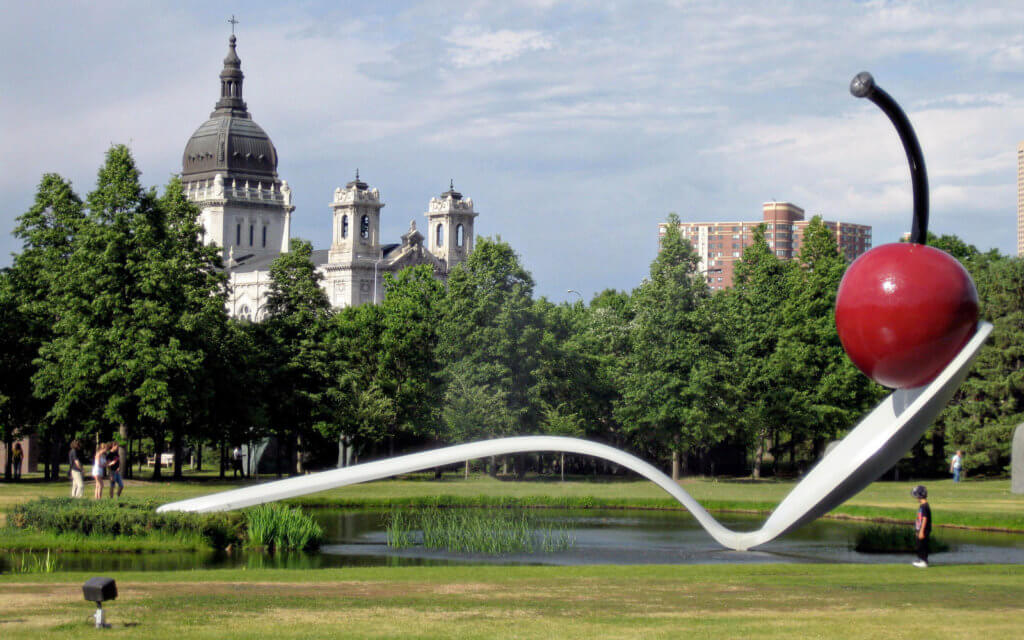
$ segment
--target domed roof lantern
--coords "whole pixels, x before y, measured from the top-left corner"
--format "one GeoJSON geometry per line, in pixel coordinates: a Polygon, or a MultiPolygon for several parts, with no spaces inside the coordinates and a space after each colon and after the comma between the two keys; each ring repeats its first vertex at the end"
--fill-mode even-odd
{"type": "Polygon", "coordinates": [[[197,129],[186,145],[182,162],[182,178],[187,181],[213,179],[218,173],[227,178],[260,182],[265,179],[276,180],[278,159],[276,149],[269,137],[261,127],[253,121],[242,98],[242,83],[244,76],[241,70],[241,62],[236,51],[236,38],[233,33],[229,39],[229,48],[220,77],[221,88],[220,97],[208,120],[197,129]]]}
{"type": "Polygon", "coordinates": [[[360,180],[358,167],[355,173],[355,179],[351,181],[346,184],[346,189],[355,188],[360,191],[366,191],[368,188],[368,184],[360,180]]]}
{"type": "Polygon", "coordinates": [[[226,111],[238,116],[248,117],[246,105],[242,98],[242,86],[244,75],[241,70],[241,62],[236,51],[236,37],[233,33],[229,39],[229,51],[224,60],[224,67],[220,74],[221,86],[221,94],[213,114],[222,113],[226,111]]]}
{"type": "Polygon", "coordinates": [[[449,190],[439,195],[442,200],[449,197],[453,200],[457,201],[462,199],[462,194],[454,190],[453,179],[450,179],[450,183],[449,190]]]}

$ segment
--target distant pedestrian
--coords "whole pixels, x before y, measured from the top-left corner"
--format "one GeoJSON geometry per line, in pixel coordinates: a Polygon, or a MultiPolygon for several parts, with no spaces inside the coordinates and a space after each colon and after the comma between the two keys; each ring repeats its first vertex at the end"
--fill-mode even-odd
{"type": "Polygon", "coordinates": [[[928,568],[928,552],[929,538],[932,526],[932,518],[930,506],[927,500],[927,489],[922,485],[918,485],[911,492],[912,496],[918,499],[919,505],[915,525],[916,551],[918,558],[912,565],[919,568],[928,568]]]}
{"type": "Polygon", "coordinates": [[[95,482],[94,493],[94,499],[99,501],[102,497],[103,489],[103,480],[106,473],[107,459],[106,455],[107,445],[104,443],[99,443],[94,456],[94,463],[92,467],[92,476],[95,482]]]}
{"type": "Polygon", "coordinates": [[[961,450],[957,450],[951,460],[950,471],[953,475],[953,479],[954,483],[959,483],[961,480],[963,465],[963,453],[961,450]]]}
{"type": "Polygon", "coordinates": [[[232,453],[232,459],[233,477],[237,477],[240,475],[244,478],[243,459],[243,452],[241,447],[236,445],[232,453]]]}
{"type": "Polygon", "coordinates": [[[70,446],[68,458],[71,481],[72,481],[71,494],[71,498],[79,498],[83,497],[84,487],[83,470],[81,461],[79,454],[81,446],[79,440],[75,439],[70,446]]]}
{"type": "Polygon", "coordinates": [[[22,463],[24,455],[20,442],[16,442],[13,446],[12,458],[11,463],[12,463],[13,479],[14,481],[20,480],[22,473],[22,463]]]}
{"type": "Polygon", "coordinates": [[[111,441],[108,446],[107,459],[107,468],[110,480],[109,485],[109,494],[110,498],[114,498],[115,484],[117,488],[117,495],[119,498],[123,490],[123,481],[121,473],[121,461],[119,445],[116,441],[111,441]]]}

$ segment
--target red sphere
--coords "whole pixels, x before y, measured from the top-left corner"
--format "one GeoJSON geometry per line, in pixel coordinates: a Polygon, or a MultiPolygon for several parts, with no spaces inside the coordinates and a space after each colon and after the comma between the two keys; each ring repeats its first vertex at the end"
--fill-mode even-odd
{"type": "Polygon", "coordinates": [[[968,272],[955,258],[940,250],[924,245],[909,243],[881,245],[861,256],[850,265],[841,282],[836,299],[836,325],[841,342],[848,356],[863,373],[884,386],[894,388],[911,388],[930,383],[955,356],[974,333],[978,317],[978,299],[976,289],[968,272]]]}

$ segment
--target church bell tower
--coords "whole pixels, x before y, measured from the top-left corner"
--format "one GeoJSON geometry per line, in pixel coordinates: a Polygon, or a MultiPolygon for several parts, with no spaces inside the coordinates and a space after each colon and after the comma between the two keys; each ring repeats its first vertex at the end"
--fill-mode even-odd
{"type": "Polygon", "coordinates": [[[350,262],[360,259],[376,259],[380,257],[380,211],[385,205],[381,202],[378,188],[370,189],[367,183],[361,181],[357,169],[355,179],[347,183],[344,188],[336,188],[331,206],[333,213],[333,223],[332,242],[328,256],[329,263],[350,262]]]}
{"type": "Polygon", "coordinates": [[[454,189],[452,181],[449,190],[430,200],[428,210],[425,214],[428,220],[428,251],[444,263],[446,273],[463,261],[472,252],[474,239],[474,220],[478,214],[474,211],[472,198],[465,197],[454,189]]]}

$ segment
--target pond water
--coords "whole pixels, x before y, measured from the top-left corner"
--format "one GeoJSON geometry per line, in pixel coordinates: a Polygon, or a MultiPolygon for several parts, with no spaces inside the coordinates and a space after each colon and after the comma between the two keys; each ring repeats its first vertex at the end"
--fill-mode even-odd
{"type": "MultiPolygon", "coordinates": [[[[548,553],[490,555],[447,552],[416,547],[396,550],[386,547],[385,522],[387,511],[317,509],[310,511],[324,528],[327,541],[318,553],[288,553],[284,554],[199,552],[195,553],[135,554],[61,553],[58,559],[60,570],[107,571],[136,570],[173,570],[228,567],[314,569],[324,567],[440,565],[465,564],[579,565],[594,564],[694,564],[803,562],[901,563],[911,561],[911,554],[862,554],[851,550],[856,531],[866,524],[821,519],[755,550],[746,552],[725,550],[716,544],[687,512],[675,511],[542,509],[529,512],[538,523],[567,528],[575,538],[575,545],[568,550],[548,553]]],[[[1003,563],[1024,565],[1024,535],[944,529],[933,532],[952,546],[950,551],[932,556],[937,564],[1003,563]]],[[[720,514],[719,519],[728,527],[740,530],[758,528],[764,518],[734,514],[720,514]]]]}

